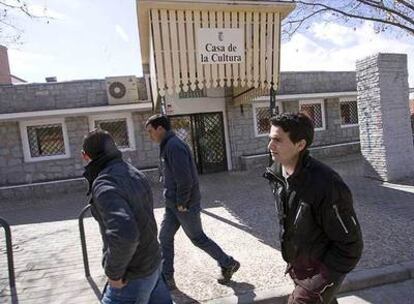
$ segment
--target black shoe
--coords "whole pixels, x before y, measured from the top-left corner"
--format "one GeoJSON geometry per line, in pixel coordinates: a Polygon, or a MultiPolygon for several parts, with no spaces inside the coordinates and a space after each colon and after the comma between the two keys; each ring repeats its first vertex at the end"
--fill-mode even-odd
{"type": "Polygon", "coordinates": [[[174,277],[164,277],[165,282],[167,286],[170,291],[178,289],[177,288],[176,284],[175,282],[174,277]]]}
{"type": "Polygon", "coordinates": [[[233,260],[232,264],[228,267],[222,267],[221,270],[221,276],[218,280],[219,283],[222,284],[228,284],[230,281],[234,273],[237,272],[240,267],[240,263],[238,262],[239,261],[233,260]]]}

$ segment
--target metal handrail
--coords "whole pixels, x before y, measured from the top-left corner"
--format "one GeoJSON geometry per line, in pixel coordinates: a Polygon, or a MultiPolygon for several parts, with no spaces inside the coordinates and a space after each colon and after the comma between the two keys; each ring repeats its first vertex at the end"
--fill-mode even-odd
{"type": "Polygon", "coordinates": [[[12,295],[13,294],[15,294],[15,274],[14,269],[13,252],[11,234],[10,226],[6,220],[2,218],[0,218],[0,226],[4,227],[5,232],[6,244],[7,258],[8,264],[9,282],[12,295]]]}
{"type": "Polygon", "coordinates": [[[83,258],[84,265],[85,275],[88,279],[90,276],[90,271],[88,257],[86,242],[84,225],[83,220],[85,215],[87,211],[89,211],[91,206],[87,205],[81,212],[79,216],[79,229],[80,233],[81,243],[83,258]]]}

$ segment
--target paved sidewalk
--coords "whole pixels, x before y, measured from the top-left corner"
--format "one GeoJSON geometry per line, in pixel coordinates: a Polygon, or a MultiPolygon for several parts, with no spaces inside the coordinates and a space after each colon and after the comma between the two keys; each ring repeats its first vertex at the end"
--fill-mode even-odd
{"type": "MultiPolygon", "coordinates": [[[[283,275],[285,264],[282,260],[277,239],[278,231],[272,197],[269,189],[259,170],[247,172],[232,172],[201,176],[204,211],[202,215],[203,224],[208,235],[243,264],[228,287],[220,285],[215,281],[220,271],[215,262],[191,243],[180,230],[176,240],[176,279],[180,292],[174,295],[177,303],[195,303],[206,302],[216,299],[214,303],[225,303],[221,298],[234,296],[238,303],[249,303],[264,295],[272,298],[279,292],[282,298],[292,289],[291,281],[283,275]]],[[[0,216],[8,219],[12,226],[19,303],[98,303],[97,297],[89,282],[84,278],[82,258],[76,217],[84,205],[85,198],[82,192],[63,196],[53,196],[40,200],[0,202],[0,216]]],[[[329,161],[342,174],[354,192],[355,206],[363,231],[365,246],[364,253],[355,274],[372,273],[387,266],[414,261],[414,187],[397,184],[385,184],[362,176],[360,157],[350,157],[337,161],[329,161]]],[[[102,286],[104,280],[100,266],[100,239],[97,225],[90,217],[85,222],[91,270],[97,292],[102,286]]],[[[8,287],[6,261],[3,234],[0,238],[0,303],[12,303],[8,287]]],[[[157,203],[155,213],[159,223],[163,212],[161,204],[157,203]]],[[[160,201],[161,188],[157,185],[154,189],[156,200],[160,201]]],[[[385,281],[372,281],[369,276],[363,283],[381,284],[385,281]]],[[[389,273],[386,278],[394,278],[389,273]]]]}

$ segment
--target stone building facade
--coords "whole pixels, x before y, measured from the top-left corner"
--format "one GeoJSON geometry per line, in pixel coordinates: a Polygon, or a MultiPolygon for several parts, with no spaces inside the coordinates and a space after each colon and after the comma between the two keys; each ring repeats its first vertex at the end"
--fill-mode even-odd
{"type": "MultiPolygon", "coordinates": [[[[81,177],[84,165],[80,157],[82,138],[87,132],[98,124],[112,128],[117,127],[119,140],[124,140],[124,158],[137,167],[145,169],[158,167],[158,147],[149,140],[144,128],[145,120],[155,112],[150,97],[148,83],[145,78],[138,78],[138,102],[114,105],[109,102],[105,80],[91,80],[36,84],[0,85],[0,187],[58,180],[72,179],[81,177]],[[41,148],[47,149],[46,154],[39,152],[41,148]],[[47,128],[49,135],[41,135],[47,128]]],[[[254,159],[254,163],[262,164],[266,157],[268,118],[269,97],[265,96],[259,97],[244,105],[236,105],[226,89],[209,89],[174,95],[166,98],[167,109],[182,131],[184,118],[196,123],[196,127],[202,123],[205,132],[219,132],[223,139],[222,151],[225,159],[224,165],[213,170],[237,170],[250,167],[248,158],[254,159]],[[217,113],[215,117],[222,120],[220,129],[208,126],[210,113],[217,113]]],[[[359,130],[356,114],[356,72],[288,72],[281,74],[281,85],[277,97],[279,111],[306,111],[315,121],[316,129],[314,147],[336,147],[334,155],[358,150],[359,130]]],[[[203,144],[200,134],[189,134],[193,142],[197,142],[194,148],[195,158],[213,159],[216,154],[207,151],[213,147],[203,144]]],[[[187,133],[195,132],[193,127],[183,131],[187,133]]]]}

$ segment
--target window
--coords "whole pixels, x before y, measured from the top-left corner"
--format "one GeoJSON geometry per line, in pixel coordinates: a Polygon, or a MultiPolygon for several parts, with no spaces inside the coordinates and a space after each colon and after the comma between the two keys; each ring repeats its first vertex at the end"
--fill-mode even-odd
{"type": "Polygon", "coordinates": [[[179,93],[179,98],[181,99],[194,98],[198,98],[207,97],[207,95],[206,88],[200,89],[197,86],[195,90],[192,90],[190,89],[186,92],[185,93],[182,89],[179,93]]]}
{"type": "Polygon", "coordinates": [[[67,134],[66,126],[63,119],[51,119],[53,120],[39,121],[35,121],[21,122],[20,125],[23,147],[24,158],[26,162],[70,158],[69,145],[67,134]]]}
{"type": "Polygon", "coordinates": [[[343,98],[345,99],[340,99],[340,105],[341,125],[342,127],[357,126],[358,124],[358,114],[357,101],[354,99],[347,99],[343,98]]]}
{"type": "MultiPolygon", "coordinates": [[[[259,103],[253,103],[253,112],[254,124],[255,136],[258,137],[262,136],[266,136],[269,134],[270,130],[270,121],[269,121],[271,117],[270,112],[270,102],[261,102],[259,103]]],[[[276,114],[278,114],[282,112],[282,106],[280,102],[276,102],[276,114]]]]}
{"type": "Polygon", "coordinates": [[[128,150],[135,150],[135,145],[134,134],[133,129],[132,118],[130,114],[113,114],[109,115],[94,116],[90,118],[90,129],[92,130],[98,128],[108,131],[113,137],[115,142],[119,149],[123,151],[128,150]]]}
{"type": "Polygon", "coordinates": [[[300,101],[299,106],[299,111],[302,112],[308,116],[313,121],[314,127],[316,131],[321,130],[325,130],[326,127],[325,122],[325,117],[324,100],[307,100],[305,101],[300,101]]]}

